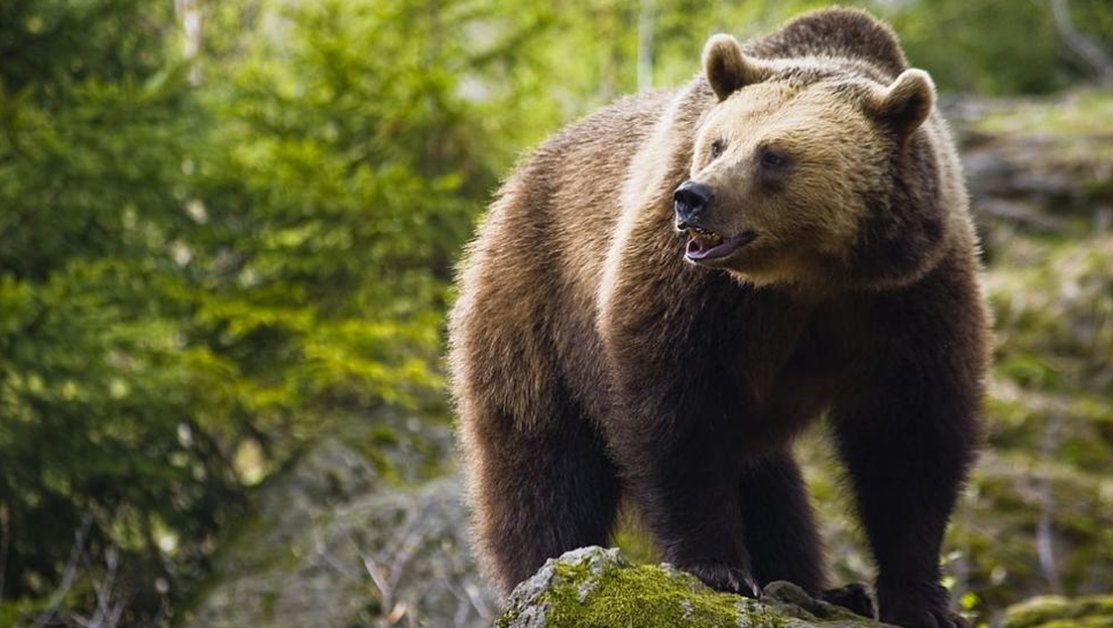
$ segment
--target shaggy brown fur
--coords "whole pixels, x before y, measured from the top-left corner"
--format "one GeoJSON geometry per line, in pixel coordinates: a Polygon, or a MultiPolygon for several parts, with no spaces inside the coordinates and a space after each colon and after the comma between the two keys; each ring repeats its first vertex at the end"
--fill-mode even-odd
{"type": "Polygon", "coordinates": [[[621,497],[635,505],[670,561],[718,588],[754,595],[770,580],[787,578],[816,593],[824,583],[819,546],[804,488],[790,448],[793,435],[826,411],[879,569],[876,583],[881,619],[913,627],[962,626],[939,583],[938,555],[945,527],[979,440],[978,415],[987,361],[987,322],[978,280],[977,246],[953,144],[934,109],[934,90],[926,73],[908,69],[894,34],[863,12],[838,9],[808,14],[744,47],[728,36],[713,37],[704,52],[704,75],[680,90],[632,96],[562,131],[539,148],[506,183],[466,256],[450,326],[451,362],[481,553],[504,592],[534,572],[545,559],[579,546],[607,543],[621,497]]]}

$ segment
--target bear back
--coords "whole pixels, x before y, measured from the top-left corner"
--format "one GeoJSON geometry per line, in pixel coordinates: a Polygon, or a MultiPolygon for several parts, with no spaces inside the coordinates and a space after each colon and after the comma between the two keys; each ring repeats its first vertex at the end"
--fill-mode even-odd
{"type": "Polygon", "coordinates": [[[783,27],[768,35],[748,42],[744,47],[746,53],[761,58],[791,58],[811,56],[838,57],[865,61],[894,76],[907,68],[907,61],[893,32],[886,26],[860,9],[836,8],[810,12],[786,23],[783,27]]]}

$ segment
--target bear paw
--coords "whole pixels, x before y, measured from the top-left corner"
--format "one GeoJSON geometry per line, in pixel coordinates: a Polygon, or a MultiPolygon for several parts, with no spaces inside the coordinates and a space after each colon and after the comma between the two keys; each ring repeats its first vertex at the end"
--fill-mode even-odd
{"type": "Polygon", "coordinates": [[[756,599],[761,599],[761,588],[746,570],[725,563],[712,561],[697,561],[682,565],[681,569],[694,575],[705,584],[718,591],[733,593],[756,599]]]}
{"type": "Polygon", "coordinates": [[[866,586],[860,583],[852,583],[842,587],[830,589],[822,592],[821,599],[827,602],[849,610],[863,617],[876,618],[875,606],[866,586]]]}

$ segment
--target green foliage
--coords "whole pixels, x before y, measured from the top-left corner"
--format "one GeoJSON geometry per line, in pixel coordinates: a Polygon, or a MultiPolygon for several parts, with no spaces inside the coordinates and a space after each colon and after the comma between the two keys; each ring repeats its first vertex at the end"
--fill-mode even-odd
{"type": "MultiPolygon", "coordinates": [[[[4,599],[44,598],[58,586],[79,529],[89,528],[83,548],[98,561],[111,546],[140,588],[154,591],[156,579],[170,577],[159,556],[181,538],[183,554],[193,554],[218,525],[224,502],[234,505],[235,481],[218,445],[202,424],[224,405],[217,392],[225,373],[204,349],[188,344],[185,325],[194,297],[172,250],[189,225],[181,209],[185,181],[180,165],[192,146],[188,121],[197,115],[180,66],[162,43],[173,30],[169,9],[138,1],[113,0],[73,5],[67,2],[5,2],[0,20],[5,62],[0,67],[0,449],[5,471],[0,480],[6,554],[4,599]]],[[[79,597],[90,592],[78,583],[69,593],[79,597]]]]}
{"type": "MultiPolygon", "coordinates": [[[[133,623],[162,614],[169,620],[250,488],[343,417],[362,416],[375,405],[402,405],[444,416],[440,345],[453,265],[482,207],[517,155],[571,119],[638,88],[639,23],[652,31],[652,83],[658,87],[678,85],[697,72],[700,47],[713,31],[752,37],[821,2],[576,0],[561,5],[533,0],[365,0],[200,2],[203,40],[187,45],[175,3],[137,0],[4,0],[0,5],[0,456],[0,555],[4,555],[0,626],[43,612],[57,592],[62,609],[86,609],[94,599],[93,580],[107,576],[109,555],[117,557],[133,623]],[[80,531],[85,561],[70,561],[80,531]],[[80,575],[69,589],[58,589],[74,566],[80,575]]],[[[1044,3],[856,2],[889,18],[901,33],[914,63],[929,68],[943,88],[997,92],[1044,91],[1084,80],[1092,74],[1064,46],[1044,3]]],[[[1027,349],[1004,351],[1001,375],[1040,390],[1066,383],[1090,416],[1109,421],[1100,401],[1109,361],[1085,362],[1086,384],[1064,377],[1085,342],[1068,323],[1037,320],[1046,302],[1014,312],[1027,349]]],[[[1099,0],[1071,0],[1079,31],[1104,46],[1113,41],[1113,11],[1099,0]]],[[[1101,460],[1079,437],[1069,445],[1089,470],[1101,460]]],[[[1027,414],[1001,435],[1022,441],[1027,414]]],[[[1093,258],[1083,279],[1093,283],[1106,256],[1093,258]]],[[[1108,103],[1096,102],[1081,119],[1103,117],[1108,103]]],[[[1016,281],[1052,282],[1062,268],[1016,281]]],[[[1051,115],[1051,120],[1091,134],[1074,119],[1051,115]]]]}
{"type": "Polygon", "coordinates": [[[1035,2],[1013,2],[1006,0],[990,0],[982,2],[966,2],[962,0],[939,0],[914,5],[892,16],[894,26],[901,35],[908,57],[913,63],[930,71],[941,87],[948,89],[989,93],[1046,92],[1063,87],[1078,77],[1079,71],[1061,58],[1065,51],[1046,4],[1035,2]],[[987,29],[991,29],[995,45],[986,47],[987,29]]]}
{"type": "Polygon", "coordinates": [[[497,12],[465,3],[446,3],[439,12],[404,4],[326,2],[290,8],[284,3],[244,3],[214,10],[204,56],[190,62],[178,56],[178,24],[169,6],[132,0],[4,3],[0,16],[0,44],[6,52],[0,76],[0,457],[6,466],[0,485],[7,559],[1,600],[16,600],[15,612],[34,615],[59,590],[62,608],[83,608],[107,550],[119,553],[120,579],[135,598],[132,621],[158,612],[167,586],[172,598],[187,589],[223,524],[235,512],[244,490],[316,436],[332,416],[384,404],[438,406],[440,334],[453,260],[511,151],[501,138],[521,133],[489,115],[503,101],[468,102],[457,88],[466,72],[515,71],[510,49],[464,49],[463,31],[497,12]],[[81,552],[94,567],[70,563],[76,532],[88,528],[81,552]],[[70,590],[56,589],[74,567],[84,575],[70,590]]]}

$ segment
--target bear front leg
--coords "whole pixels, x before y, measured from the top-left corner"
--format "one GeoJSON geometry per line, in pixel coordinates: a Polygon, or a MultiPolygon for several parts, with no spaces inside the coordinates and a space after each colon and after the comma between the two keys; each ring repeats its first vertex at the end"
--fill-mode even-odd
{"type": "Polygon", "coordinates": [[[744,529],[739,487],[743,472],[744,421],[750,403],[742,375],[729,359],[729,350],[708,326],[701,335],[666,330],[636,335],[636,339],[656,338],[664,351],[646,351],[642,343],[612,345],[616,362],[618,402],[609,422],[608,437],[625,482],[624,486],[665,554],[666,561],[694,574],[712,588],[757,597],[761,590],[752,574],[750,557],[744,542],[744,529]]]}
{"type": "Polygon", "coordinates": [[[969,623],[949,609],[949,595],[940,582],[939,556],[946,526],[970,467],[979,438],[977,418],[981,387],[971,372],[945,362],[931,365],[931,352],[925,352],[903,365],[889,363],[887,376],[878,379],[873,386],[857,386],[856,398],[844,400],[834,412],[839,451],[850,473],[860,516],[878,569],[876,585],[880,620],[911,628],[966,628],[969,623]]]}
{"type": "MultiPolygon", "coordinates": [[[[821,595],[825,578],[823,570],[821,545],[801,472],[789,448],[780,452],[766,455],[747,464],[743,472],[740,487],[740,499],[745,527],[744,534],[745,543],[751,555],[753,575],[762,586],[776,580],[790,581],[814,595],[821,595]]],[[[839,602],[848,597],[849,590],[831,593],[839,602]]]]}
{"type": "Polygon", "coordinates": [[[751,572],[750,556],[744,544],[743,524],[737,489],[740,467],[736,459],[732,460],[722,441],[716,441],[716,429],[667,430],[660,424],[655,428],[644,426],[615,440],[629,495],[664,553],[666,561],[696,576],[706,584],[718,590],[756,597],[760,594],[760,588],[751,572]]]}

